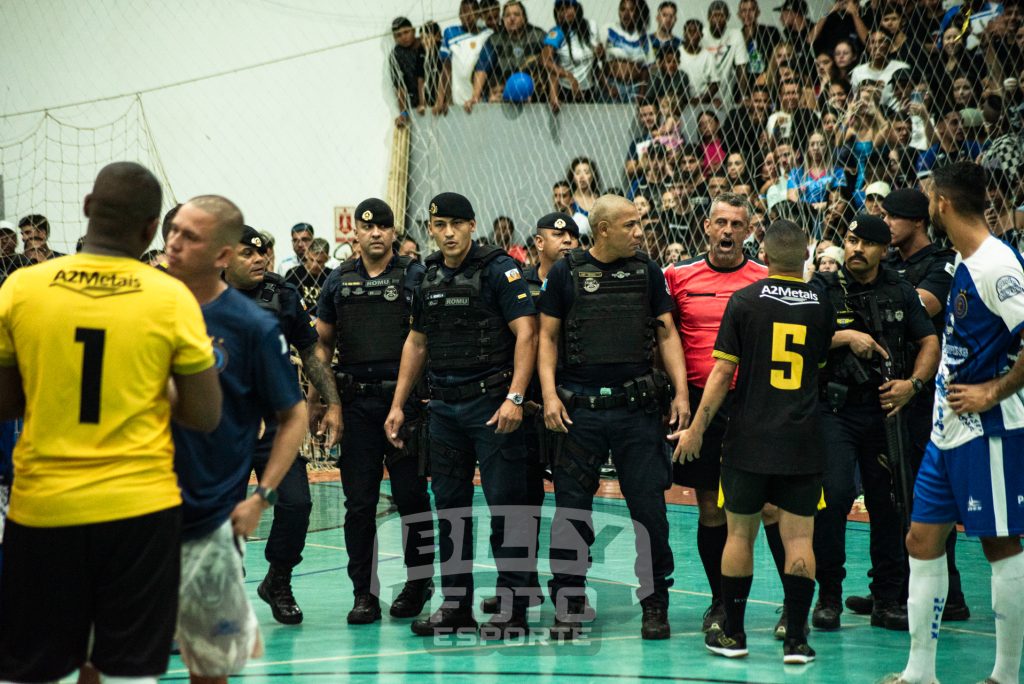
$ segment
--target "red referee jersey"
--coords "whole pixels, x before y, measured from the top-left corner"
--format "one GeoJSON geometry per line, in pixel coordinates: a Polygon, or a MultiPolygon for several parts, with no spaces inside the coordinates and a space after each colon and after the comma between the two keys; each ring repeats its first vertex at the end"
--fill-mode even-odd
{"type": "Polygon", "coordinates": [[[701,388],[705,386],[715,361],[711,355],[726,306],[732,294],[745,286],[768,276],[768,270],[766,266],[746,258],[739,266],[727,269],[716,268],[703,255],[671,266],[664,272],[668,288],[675,301],[678,314],[678,327],[684,352],[688,382],[701,388]]]}

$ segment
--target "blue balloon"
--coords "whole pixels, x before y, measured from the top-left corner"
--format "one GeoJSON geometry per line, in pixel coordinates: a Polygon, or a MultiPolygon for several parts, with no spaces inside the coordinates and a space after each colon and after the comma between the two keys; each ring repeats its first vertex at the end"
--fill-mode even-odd
{"type": "Polygon", "coordinates": [[[531,97],[534,91],[534,83],[532,78],[529,74],[522,72],[516,72],[509,77],[506,82],[503,93],[503,98],[505,102],[520,103],[524,103],[531,97]]]}

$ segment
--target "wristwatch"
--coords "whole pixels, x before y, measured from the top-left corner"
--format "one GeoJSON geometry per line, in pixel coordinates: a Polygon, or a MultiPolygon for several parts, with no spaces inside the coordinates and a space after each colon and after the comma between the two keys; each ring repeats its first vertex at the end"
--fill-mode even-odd
{"type": "Polygon", "coordinates": [[[506,396],[506,400],[511,401],[514,405],[518,406],[522,406],[524,402],[524,395],[517,393],[511,392],[506,396]]]}
{"type": "Polygon", "coordinates": [[[278,492],[274,489],[261,486],[257,486],[254,493],[265,501],[269,506],[273,507],[276,503],[278,499],[278,492]]]}
{"type": "Polygon", "coordinates": [[[913,387],[915,394],[921,392],[924,387],[924,382],[921,380],[913,376],[912,375],[909,379],[913,387]]]}

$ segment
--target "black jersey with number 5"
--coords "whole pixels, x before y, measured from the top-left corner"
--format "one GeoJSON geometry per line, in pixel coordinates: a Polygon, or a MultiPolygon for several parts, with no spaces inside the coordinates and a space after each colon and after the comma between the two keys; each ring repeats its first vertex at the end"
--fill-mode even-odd
{"type": "Polygon", "coordinates": [[[815,474],[823,471],[825,445],[819,440],[817,420],[819,368],[824,365],[834,330],[832,310],[826,297],[799,279],[782,276],[773,276],[737,290],[728,303],[714,348],[713,357],[734,362],[739,366],[733,408],[723,442],[723,464],[751,472],[771,474],[815,474]]]}

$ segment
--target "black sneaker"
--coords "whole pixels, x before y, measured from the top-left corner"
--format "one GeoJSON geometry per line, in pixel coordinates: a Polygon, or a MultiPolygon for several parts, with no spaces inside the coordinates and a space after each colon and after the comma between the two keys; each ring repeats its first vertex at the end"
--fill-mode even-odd
{"type": "Polygon", "coordinates": [[[866,596],[850,596],[845,599],[845,606],[853,613],[859,615],[870,615],[874,607],[874,597],[870,594],[866,596]]]}
{"type": "Polygon", "coordinates": [[[411,625],[411,631],[418,636],[448,636],[455,633],[476,632],[478,625],[469,608],[447,608],[443,606],[437,610],[426,620],[416,620],[411,625]]]}
{"type": "Polygon", "coordinates": [[[487,623],[480,626],[479,635],[482,641],[493,641],[511,639],[523,639],[530,631],[525,612],[518,612],[507,618],[500,615],[493,616],[487,623]]]}
{"type": "Polygon", "coordinates": [[[644,604],[641,609],[643,610],[641,635],[644,640],[657,640],[668,639],[671,635],[671,629],[668,619],[667,608],[660,604],[644,604]]]}
{"type": "Polygon", "coordinates": [[[424,607],[429,601],[434,591],[434,584],[432,579],[407,582],[398,596],[393,602],[389,612],[392,617],[401,618],[410,618],[418,616],[423,611],[424,607]]]}
{"type": "Polygon", "coordinates": [[[812,615],[812,624],[814,628],[823,631],[835,631],[841,628],[840,617],[842,610],[839,599],[830,597],[819,598],[814,608],[812,615]]]}
{"type": "Polygon", "coordinates": [[[722,630],[712,630],[707,633],[705,639],[705,645],[708,651],[717,655],[723,656],[727,658],[738,658],[747,656],[748,652],[745,633],[741,632],[731,636],[727,636],[722,630]]]}
{"type": "Polygon", "coordinates": [[[291,571],[281,569],[271,565],[267,575],[257,588],[257,594],[264,601],[270,605],[274,619],[280,623],[291,625],[302,623],[303,614],[294,597],[290,583],[291,577],[291,571]]]}
{"type": "Polygon", "coordinates": [[[970,611],[965,602],[962,602],[953,604],[947,603],[944,609],[942,618],[942,622],[948,622],[967,621],[970,617],[970,611]]]}
{"type": "Polygon", "coordinates": [[[784,643],[784,655],[783,660],[784,664],[806,664],[815,660],[816,654],[806,641],[801,641],[794,639],[787,639],[784,643]]]}
{"type": "Polygon", "coordinates": [[[900,607],[897,601],[893,600],[876,599],[873,608],[871,612],[870,623],[872,627],[885,627],[886,621],[891,614],[898,611],[900,607]]]}
{"type": "Polygon", "coordinates": [[[381,619],[381,612],[378,598],[370,594],[359,594],[355,598],[353,607],[348,614],[346,619],[348,624],[370,624],[381,619]]]}
{"type": "Polygon", "coordinates": [[[711,604],[705,612],[703,617],[702,632],[707,633],[714,631],[721,631],[725,623],[725,611],[723,602],[719,599],[713,599],[711,604]]]}

